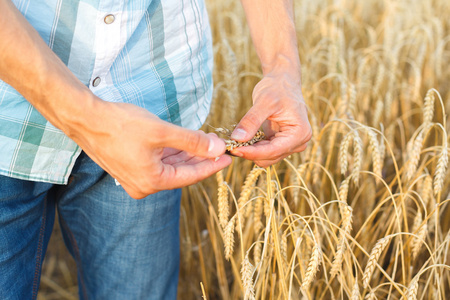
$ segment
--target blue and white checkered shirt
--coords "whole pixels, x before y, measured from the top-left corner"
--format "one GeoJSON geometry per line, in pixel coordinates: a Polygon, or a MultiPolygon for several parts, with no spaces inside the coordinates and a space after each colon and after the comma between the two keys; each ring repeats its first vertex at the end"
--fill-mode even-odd
{"type": "MultiPolygon", "coordinates": [[[[209,110],[212,93],[212,57],[211,34],[206,10],[203,0],[55,0],[12,0],[16,6],[51,48],[78,78],[83,83],[96,95],[106,101],[132,103],[148,110],[164,120],[192,129],[198,129],[205,120],[209,110]]],[[[76,159],[81,149],[63,133],[52,125],[12,87],[0,80],[0,174],[21,179],[62,184],[66,183],[76,159]]]]}

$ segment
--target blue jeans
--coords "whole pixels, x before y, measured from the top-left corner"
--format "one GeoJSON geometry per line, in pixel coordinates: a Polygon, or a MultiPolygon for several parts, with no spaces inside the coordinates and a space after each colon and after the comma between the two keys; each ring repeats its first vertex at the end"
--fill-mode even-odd
{"type": "Polygon", "coordinates": [[[121,187],[115,185],[114,179],[105,172],[86,155],[82,153],[77,161],[67,186],[26,181],[0,176],[0,299],[36,299],[38,290],[42,263],[53,226],[57,208],[64,240],[77,265],[80,299],[176,299],[179,264],[179,215],[181,191],[177,190],[161,192],[140,200],[131,199],[121,187]]]}

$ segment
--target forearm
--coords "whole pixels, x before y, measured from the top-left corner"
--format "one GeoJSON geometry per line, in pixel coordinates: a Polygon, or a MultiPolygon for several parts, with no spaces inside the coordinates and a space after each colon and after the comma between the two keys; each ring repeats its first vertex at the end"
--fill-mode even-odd
{"type": "Polygon", "coordinates": [[[38,33],[26,20],[9,0],[0,0],[0,10],[2,14],[0,21],[0,79],[11,85],[20,93],[48,120],[54,125],[67,133],[71,131],[70,127],[71,123],[83,123],[79,119],[86,115],[86,108],[94,102],[95,97],[72,73],[44,42],[38,33]]]}
{"type": "Polygon", "coordinates": [[[288,74],[292,78],[300,84],[300,65],[294,20],[293,5],[293,0],[241,0],[243,6],[245,11],[253,42],[256,50],[261,62],[263,74],[283,72],[288,74]]]}

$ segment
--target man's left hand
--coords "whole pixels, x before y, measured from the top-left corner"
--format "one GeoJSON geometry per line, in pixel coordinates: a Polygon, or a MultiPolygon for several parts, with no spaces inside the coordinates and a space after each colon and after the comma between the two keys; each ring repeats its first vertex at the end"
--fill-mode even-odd
{"type": "Polygon", "coordinates": [[[293,153],[300,152],[306,149],[307,143],[311,138],[312,134],[312,130],[308,120],[306,104],[303,98],[300,85],[294,80],[290,78],[288,74],[284,73],[280,74],[267,74],[255,87],[253,94],[253,106],[246,114],[239,123],[234,130],[231,138],[241,142],[249,141],[262,126],[267,138],[267,139],[250,146],[238,148],[231,151],[232,154],[247,159],[255,161],[258,166],[266,167],[276,163],[293,153]]]}

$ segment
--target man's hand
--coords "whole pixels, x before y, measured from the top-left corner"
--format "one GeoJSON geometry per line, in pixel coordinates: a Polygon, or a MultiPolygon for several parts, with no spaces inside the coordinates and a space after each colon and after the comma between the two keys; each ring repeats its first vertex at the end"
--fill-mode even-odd
{"type": "Polygon", "coordinates": [[[150,194],[163,190],[178,188],[193,184],[206,178],[224,168],[231,163],[231,157],[224,155],[226,144],[214,134],[207,134],[201,131],[188,130],[161,120],[147,111],[132,104],[111,103],[98,100],[93,102],[93,107],[87,111],[87,118],[89,125],[66,126],[62,128],[93,160],[118,181],[132,198],[142,198],[150,194]],[[100,117],[96,112],[102,112],[100,117]]]}
{"type": "Polygon", "coordinates": [[[269,140],[262,141],[252,146],[243,147],[234,149],[231,153],[244,158],[255,161],[256,164],[262,167],[267,167],[279,161],[293,153],[305,150],[307,143],[311,139],[312,131],[308,119],[306,106],[302,95],[300,86],[293,81],[287,74],[275,75],[267,74],[256,86],[253,93],[253,106],[242,119],[236,127],[231,137],[234,139],[242,142],[251,139],[256,132],[262,126],[265,133],[269,140]]]}

